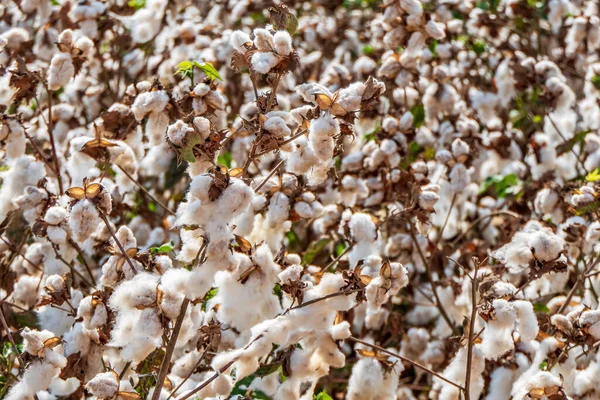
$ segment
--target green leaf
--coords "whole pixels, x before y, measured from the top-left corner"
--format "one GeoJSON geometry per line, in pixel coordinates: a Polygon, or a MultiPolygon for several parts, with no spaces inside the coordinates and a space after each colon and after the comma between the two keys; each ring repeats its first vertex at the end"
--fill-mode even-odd
{"type": "Polygon", "coordinates": [[[304,254],[302,260],[302,264],[305,265],[310,264],[314,259],[327,245],[332,239],[327,238],[323,238],[310,244],[307,250],[304,254]]]}
{"type": "Polygon", "coordinates": [[[333,400],[333,398],[324,390],[318,394],[313,397],[313,400],[333,400]]]}
{"type": "Polygon", "coordinates": [[[598,168],[594,170],[586,175],[586,181],[591,182],[595,182],[600,180],[600,168],[598,168]]]}
{"type": "Polygon", "coordinates": [[[158,247],[152,247],[148,250],[152,254],[157,254],[168,253],[173,250],[174,246],[174,242],[170,241],[169,243],[166,243],[158,247]]]}
{"type": "Polygon", "coordinates": [[[534,312],[539,313],[549,313],[550,311],[550,310],[546,304],[540,303],[534,303],[533,306],[534,312]]]}
{"type": "Polygon", "coordinates": [[[424,152],[423,153],[423,157],[424,157],[426,161],[430,161],[434,159],[436,154],[436,151],[434,147],[426,147],[424,152]]]}
{"type": "Polygon", "coordinates": [[[335,248],[335,256],[336,258],[342,255],[345,250],[346,250],[347,246],[344,242],[341,242],[337,244],[335,248]]]}
{"type": "Polygon", "coordinates": [[[60,6],[60,4],[58,0],[50,0],[51,4],[51,5],[56,6],[60,6]]]}
{"type": "Polygon", "coordinates": [[[203,311],[206,311],[208,301],[215,297],[217,295],[218,291],[218,289],[216,288],[211,288],[206,294],[203,299],[202,303],[202,307],[201,307],[203,311]]]}
{"type": "Polygon", "coordinates": [[[226,166],[227,168],[231,168],[232,160],[232,156],[231,152],[227,151],[219,155],[218,154],[217,161],[218,164],[226,166]]]}
{"type": "Polygon", "coordinates": [[[273,289],[273,294],[278,297],[280,303],[282,306],[283,292],[281,286],[279,283],[276,283],[273,289]]]}
{"type": "Polygon", "coordinates": [[[438,57],[437,56],[437,48],[438,42],[436,39],[432,39],[429,45],[429,49],[431,52],[434,58],[438,57]]]}
{"type": "Polygon", "coordinates": [[[180,74],[182,78],[189,77],[191,78],[193,75],[193,70],[194,64],[190,61],[183,61],[176,66],[177,70],[174,75],[179,74],[180,74]]]}
{"type": "Polygon", "coordinates": [[[413,125],[415,128],[419,128],[424,122],[425,118],[425,113],[424,106],[421,104],[413,106],[410,110],[413,116],[413,125]]]}
{"type": "Polygon", "coordinates": [[[216,69],[211,63],[205,62],[200,63],[194,60],[193,65],[194,66],[198,68],[204,73],[212,80],[218,79],[222,81],[224,81],[223,80],[216,69]]]}
{"type": "Polygon", "coordinates": [[[505,197],[510,194],[515,194],[519,191],[518,186],[520,185],[520,181],[515,174],[509,174],[503,177],[501,176],[489,177],[481,184],[479,194],[482,195],[494,186],[497,197],[501,199],[505,197]]]}
{"type": "Polygon", "coordinates": [[[484,41],[480,40],[475,40],[472,45],[471,47],[474,52],[479,56],[481,56],[486,50],[486,45],[484,41]]]}
{"type": "Polygon", "coordinates": [[[547,361],[544,361],[539,364],[539,369],[542,370],[547,370],[548,366],[548,365],[547,361]]]}
{"type": "Polygon", "coordinates": [[[578,208],[575,210],[575,214],[578,216],[584,215],[589,213],[593,213],[599,210],[600,208],[600,201],[597,200],[578,208]]]}
{"type": "Polygon", "coordinates": [[[287,241],[288,241],[287,246],[290,250],[298,248],[300,243],[297,235],[292,229],[285,234],[287,241]]]}
{"type": "Polygon", "coordinates": [[[144,7],[146,3],[146,0],[129,0],[128,2],[128,6],[135,9],[136,11],[144,7]]]}
{"type": "Polygon", "coordinates": [[[600,75],[594,75],[591,79],[592,82],[594,86],[598,89],[600,89],[600,75]]]}
{"type": "Polygon", "coordinates": [[[242,396],[243,399],[260,400],[270,400],[272,399],[263,392],[259,390],[249,390],[249,387],[253,381],[257,377],[253,374],[237,381],[230,395],[231,397],[238,396],[242,396]]]}
{"type": "Polygon", "coordinates": [[[373,46],[369,44],[368,44],[364,46],[362,50],[364,55],[369,55],[373,54],[375,50],[373,46]]]}
{"type": "Polygon", "coordinates": [[[147,206],[148,210],[154,213],[156,212],[157,208],[156,204],[153,202],[148,202],[147,206]]]}

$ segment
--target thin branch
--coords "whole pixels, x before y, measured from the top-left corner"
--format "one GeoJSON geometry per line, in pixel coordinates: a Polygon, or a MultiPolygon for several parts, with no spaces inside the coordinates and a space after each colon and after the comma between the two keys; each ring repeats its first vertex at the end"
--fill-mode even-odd
{"type": "Polygon", "coordinates": [[[442,239],[443,233],[449,220],[452,211],[457,198],[458,194],[459,193],[455,192],[452,198],[451,203],[449,208],[444,222],[442,227],[439,232],[437,239],[436,237],[435,247],[437,248],[437,247],[439,243],[442,239]]]}
{"type": "Polygon", "coordinates": [[[206,347],[202,354],[194,366],[186,376],[179,384],[178,386],[173,389],[169,395],[166,400],[170,400],[173,396],[189,379],[193,374],[195,370],[199,367],[201,363],[204,359],[207,354],[210,347],[210,343],[206,347]]]}
{"type": "Polygon", "coordinates": [[[561,314],[566,308],[569,304],[572,298],[576,292],[580,284],[584,282],[588,274],[600,261],[600,254],[594,262],[589,265],[582,274],[579,275],[576,281],[571,289],[567,295],[561,307],[557,310],[556,314],[561,314]]]}
{"type": "Polygon", "coordinates": [[[470,390],[472,363],[474,340],[473,332],[475,325],[475,320],[477,316],[477,301],[476,303],[478,284],[478,263],[474,263],[474,270],[473,277],[471,280],[471,288],[472,304],[471,315],[469,323],[468,343],[467,358],[465,382],[465,387],[464,392],[465,400],[470,400],[470,390]]]}
{"type": "Polygon", "coordinates": [[[101,217],[110,233],[113,239],[119,248],[123,256],[130,266],[134,275],[138,273],[137,272],[130,258],[127,254],[123,246],[117,237],[111,226],[104,211],[99,208],[97,208],[101,217]]]}
{"type": "MultiPolygon", "coordinates": [[[[547,116],[554,128],[557,132],[565,144],[569,142],[567,140],[558,127],[555,122],[550,115],[550,113],[549,113],[545,116],[547,116]]],[[[574,151],[573,146],[568,146],[570,151],[574,155],[577,162],[586,174],[589,173],[580,159],[580,155],[579,155],[574,151]]]]}
{"type": "Polygon", "coordinates": [[[176,213],[169,209],[169,207],[164,204],[149,193],[146,188],[142,185],[125,170],[125,169],[118,165],[115,165],[134,183],[135,183],[142,192],[165,210],[172,215],[176,215],[176,213]]]}
{"type": "Polygon", "coordinates": [[[438,295],[434,279],[431,270],[429,263],[426,259],[418,242],[414,232],[414,227],[412,221],[409,220],[410,229],[409,231],[410,235],[424,265],[426,272],[427,277],[431,287],[435,300],[436,305],[441,315],[451,329],[455,334],[459,334],[456,329],[445,309],[438,295]]]}
{"type": "Polygon", "coordinates": [[[354,247],[355,243],[351,243],[343,252],[328,264],[325,267],[321,268],[321,271],[325,271],[327,270],[335,264],[344,256],[354,247]]]}
{"type": "Polygon", "coordinates": [[[8,338],[12,346],[16,356],[19,361],[19,364],[21,368],[21,360],[17,345],[16,344],[13,337],[7,322],[5,318],[4,313],[2,309],[2,303],[0,303],[0,322],[2,323],[2,327],[6,330],[8,338]]]}
{"type": "Polygon", "coordinates": [[[164,357],[161,364],[155,388],[153,393],[152,400],[158,400],[163,387],[164,381],[169,369],[171,359],[181,328],[190,300],[185,298],[182,303],[179,314],[169,340],[164,357]]]}
{"type": "Polygon", "coordinates": [[[510,216],[514,218],[520,218],[520,216],[512,211],[504,210],[497,210],[499,211],[494,211],[487,214],[479,217],[475,220],[472,223],[466,231],[462,233],[459,237],[452,242],[452,246],[456,245],[462,238],[482,221],[489,218],[499,215],[506,215],[510,216]]]}
{"type": "Polygon", "coordinates": [[[48,86],[46,84],[45,87],[47,92],[48,100],[48,130],[55,169],[56,174],[58,182],[59,191],[62,195],[63,192],[63,186],[58,157],[53,133],[52,108],[52,94],[48,86]]]}
{"type": "Polygon", "coordinates": [[[380,346],[363,341],[352,336],[351,335],[348,339],[360,344],[370,347],[377,350],[381,352],[397,358],[414,366],[415,367],[420,369],[457,388],[462,391],[464,391],[463,387],[450,380],[446,378],[440,374],[421,364],[417,362],[390,351],[380,346]]]}
{"type": "Polygon", "coordinates": [[[264,179],[254,190],[256,192],[258,192],[268,181],[277,171],[285,161],[284,159],[281,159],[268,175],[264,179]]]}
{"type": "Polygon", "coordinates": [[[355,290],[337,292],[326,295],[322,297],[310,300],[296,306],[290,308],[289,310],[293,310],[305,307],[327,299],[343,295],[347,296],[354,293],[359,292],[364,290],[364,288],[360,288],[362,289],[353,289],[355,290]]]}

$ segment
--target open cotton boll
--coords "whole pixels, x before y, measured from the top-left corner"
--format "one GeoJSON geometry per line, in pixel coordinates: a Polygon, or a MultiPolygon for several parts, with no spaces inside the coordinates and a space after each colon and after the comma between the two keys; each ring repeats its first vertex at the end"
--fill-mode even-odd
{"type": "Polygon", "coordinates": [[[28,367],[18,383],[11,388],[5,400],[16,400],[33,399],[36,393],[49,387],[52,379],[61,371],[49,362],[34,360],[28,367]]]}
{"type": "Polygon", "coordinates": [[[277,31],[274,36],[274,46],[275,50],[279,55],[286,56],[290,54],[293,50],[292,45],[292,39],[290,35],[287,31],[277,31]]]}
{"type": "Polygon", "coordinates": [[[67,85],[76,72],[73,63],[71,55],[67,53],[58,53],[53,56],[48,73],[48,88],[51,90],[57,90],[67,85]]]}
{"type": "Polygon", "coordinates": [[[381,363],[373,358],[361,358],[353,367],[348,385],[347,396],[348,400],[376,400],[396,397],[395,393],[397,389],[400,371],[393,370],[389,372],[384,371],[381,363]]]}
{"type": "Polygon", "coordinates": [[[272,116],[267,119],[263,125],[264,129],[274,134],[279,137],[287,136],[291,134],[291,131],[284,120],[278,116],[272,116]]]}
{"type": "Polygon", "coordinates": [[[119,390],[119,386],[118,377],[115,372],[110,371],[98,374],[93,378],[87,382],[85,386],[87,390],[95,396],[100,399],[105,399],[112,398],[119,390]]]}
{"type": "Polygon", "coordinates": [[[486,323],[486,328],[483,333],[481,348],[487,359],[495,359],[501,356],[513,348],[514,344],[512,336],[512,332],[517,315],[511,304],[505,300],[499,299],[495,299],[493,303],[495,318],[486,323]]]}
{"type": "Polygon", "coordinates": [[[267,73],[279,63],[279,58],[276,54],[268,52],[264,53],[260,52],[257,52],[252,55],[251,62],[252,67],[255,72],[263,74],[267,73]]]}
{"type": "Polygon", "coordinates": [[[166,91],[162,90],[143,92],[136,97],[131,109],[136,119],[140,121],[149,113],[156,112],[154,113],[162,112],[168,103],[169,101],[169,97],[166,91]]]}
{"type": "Polygon", "coordinates": [[[529,301],[520,300],[516,300],[511,303],[515,309],[517,314],[517,330],[519,333],[521,341],[530,341],[535,339],[539,332],[539,327],[536,315],[533,306],[529,301]]]}
{"type": "Polygon", "coordinates": [[[167,136],[171,142],[178,146],[182,146],[185,144],[186,140],[194,131],[194,129],[180,120],[178,120],[173,124],[169,125],[167,132],[167,136]]]}
{"type": "Polygon", "coordinates": [[[119,313],[134,309],[141,309],[145,307],[150,307],[156,303],[157,287],[160,276],[147,273],[138,273],[135,277],[122,283],[116,288],[109,301],[109,306],[119,313]]]}
{"type": "Polygon", "coordinates": [[[349,224],[350,231],[353,238],[358,241],[365,241],[372,242],[376,240],[377,236],[377,232],[376,227],[370,215],[362,213],[354,213],[351,218],[349,224]]]}
{"type": "MultiPolygon", "coordinates": [[[[473,349],[472,358],[470,380],[470,395],[472,399],[478,399],[484,387],[484,380],[482,376],[485,366],[485,359],[480,349],[476,345],[473,349]]],[[[443,372],[442,375],[449,380],[464,387],[466,379],[466,369],[468,353],[467,349],[463,347],[457,353],[453,359],[443,372]]],[[[433,393],[438,392],[438,400],[459,400],[460,396],[456,387],[445,382],[434,376],[433,393]]]]}
{"type": "Polygon", "coordinates": [[[249,35],[243,31],[235,30],[230,36],[230,43],[233,48],[237,51],[245,53],[246,51],[244,45],[252,42],[249,35]]]}
{"type": "Polygon", "coordinates": [[[419,195],[418,202],[419,205],[423,210],[428,211],[433,211],[434,207],[434,206],[440,198],[435,192],[431,191],[424,191],[419,195]]]}
{"type": "Polygon", "coordinates": [[[363,94],[365,90],[365,84],[361,82],[356,82],[345,88],[340,90],[337,102],[340,105],[347,111],[355,111],[359,110],[363,94]]]}
{"type": "Polygon", "coordinates": [[[269,52],[273,51],[274,47],[274,38],[272,34],[266,29],[262,28],[256,28],[253,33],[255,37],[254,39],[254,43],[259,52],[269,52]]]}
{"type": "Polygon", "coordinates": [[[334,144],[333,137],[340,133],[340,129],[339,122],[329,114],[324,114],[312,122],[309,129],[309,140],[318,158],[323,161],[331,160],[333,156],[334,144]]]}

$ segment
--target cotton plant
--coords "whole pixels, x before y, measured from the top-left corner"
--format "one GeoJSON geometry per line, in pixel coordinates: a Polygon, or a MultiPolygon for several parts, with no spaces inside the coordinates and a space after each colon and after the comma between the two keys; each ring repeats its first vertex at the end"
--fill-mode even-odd
{"type": "Polygon", "coordinates": [[[5,8],[0,29],[0,311],[3,344],[0,392],[10,399],[174,399],[239,397],[281,399],[345,398],[354,399],[544,399],[597,397],[600,276],[598,272],[600,140],[597,132],[600,113],[599,10],[594,1],[502,2],[425,2],[418,0],[324,4],[305,1],[267,6],[249,1],[180,7],[163,0],[68,3],[27,0],[5,8]]]}

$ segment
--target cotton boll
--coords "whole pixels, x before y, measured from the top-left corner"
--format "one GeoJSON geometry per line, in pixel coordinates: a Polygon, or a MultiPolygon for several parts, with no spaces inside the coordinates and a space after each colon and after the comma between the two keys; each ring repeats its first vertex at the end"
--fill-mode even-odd
{"type": "Polygon", "coordinates": [[[267,30],[262,28],[258,28],[254,30],[254,43],[259,52],[271,52],[274,48],[274,38],[272,34],[267,30]]]}
{"type": "Polygon", "coordinates": [[[270,52],[266,53],[257,52],[253,54],[251,60],[251,64],[254,71],[258,73],[265,74],[267,73],[279,63],[279,57],[275,54],[270,52]]]}
{"type": "Polygon", "coordinates": [[[101,222],[98,210],[89,200],[85,199],[76,203],[71,210],[71,215],[69,221],[69,226],[77,243],[81,244],[90,238],[101,222]]]}
{"type": "Polygon", "coordinates": [[[428,211],[433,211],[434,207],[434,206],[440,198],[435,192],[429,191],[424,191],[419,195],[418,202],[419,205],[423,210],[428,211]]]}
{"type": "Polygon", "coordinates": [[[169,97],[166,91],[162,90],[155,91],[147,92],[140,94],[136,97],[131,109],[135,117],[138,121],[142,120],[148,113],[157,112],[155,113],[162,112],[168,103],[169,101],[169,97]]]}
{"type": "Polygon", "coordinates": [[[535,339],[538,335],[539,329],[537,318],[533,306],[530,302],[521,300],[515,300],[512,304],[516,311],[517,315],[517,330],[522,341],[530,341],[535,339]]]}
{"type": "Polygon", "coordinates": [[[353,238],[358,241],[367,241],[371,242],[377,239],[377,232],[376,227],[370,216],[367,214],[361,213],[357,213],[352,215],[349,225],[350,231],[353,238]]]}
{"type": "Polygon", "coordinates": [[[279,55],[286,56],[290,54],[293,51],[292,46],[292,40],[290,34],[286,31],[277,31],[274,36],[274,46],[275,50],[279,55]]]}
{"type": "Polygon", "coordinates": [[[333,137],[339,134],[340,132],[339,122],[330,115],[329,114],[325,114],[312,122],[309,129],[309,139],[315,152],[315,153],[320,160],[325,161],[331,160],[333,156],[334,144],[333,137]]]}
{"type": "Polygon", "coordinates": [[[139,273],[131,280],[125,281],[116,288],[109,301],[109,306],[117,312],[125,312],[134,309],[142,309],[151,306],[156,303],[156,298],[157,294],[156,290],[159,276],[147,273],[139,273]]]}
{"type": "Polygon", "coordinates": [[[167,130],[167,136],[171,142],[179,146],[183,146],[185,144],[186,140],[194,131],[191,127],[180,120],[170,125],[167,130]]]}
{"type": "Polygon", "coordinates": [[[118,377],[115,372],[110,371],[108,372],[98,374],[86,384],[86,389],[95,396],[102,399],[106,399],[111,398],[116,394],[119,389],[118,377]]]}
{"type": "Polygon", "coordinates": [[[440,23],[437,23],[432,20],[430,20],[425,26],[425,31],[426,31],[428,35],[437,40],[441,40],[441,39],[445,38],[444,26],[440,23]]]}
{"type": "Polygon", "coordinates": [[[232,33],[230,37],[230,43],[232,47],[236,50],[241,52],[245,52],[244,44],[252,43],[252,41],[247,33],[237,30],[233,32],[232,33]]]}
{"type": "Polygon", "coordinates": [[[513,307],[506,300],[498,299],[493,301],[493,305],[495,314],[495,319],[488,320],[482,339],[481,348],[487,358],[491,359],[495,359],[503,355],[514,347],[512,335],[513,327],[517,316],[513,307]]]}
{"type": "Polygon", "coordinates": [[[286,124],[286,122],[281,118],[277,116],[272,116],[267,119],[264,124],[264,129],[274,134],[279,137],[287,136],[291,134],[291,130],[286,124]]]}
{"type": "Polygon", "coordinates": [[[32,276],[28,275],[22,275],[14,285],[14,290],[11,296],[15,301],[28,307],[32,307],[36,304],[38,296],[38,289],[39,277],[32,276]]]}
{"type": "Polygon", "coordinates": [[[75,73],[75,69],[73,63],[71,55],[67,53],[58,53],[53,56],[48,73],[48,88],[51,90],[57,90],[67,85],[75,73]]]}

